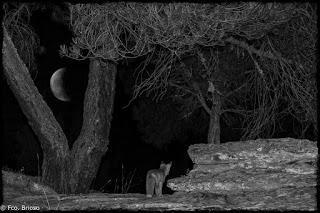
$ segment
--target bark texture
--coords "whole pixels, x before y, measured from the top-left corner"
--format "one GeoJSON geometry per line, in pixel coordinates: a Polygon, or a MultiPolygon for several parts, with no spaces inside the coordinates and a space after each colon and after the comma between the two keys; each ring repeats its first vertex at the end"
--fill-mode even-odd
{"type": "Polygon", "coordinates": [[[216,93],[218,92],[214,92],[212,96],[212,106],[210,112],[210,120],[208,132],[208,143],[211,144],[220,144],[220,117],[221,103],[221,99],[219,94],[216,93]]]}
{"type": "Polygon", "coordinates": [[[29,74],[28,69],[20,58],[5,28],[3,28],[4,37],[3,42],[3,56],[4,74],[7,80],[9,86],[18,102],[32,129],[35,133],[40,141],[43,152],[42,179],[43,182],[56,190],[56,191],[63,192],[67,191],[67,186],[68,172],[69,152],[67,140],[61,128],[49,107],[42,98],[29,74]]]}
{"type": "Polygon", "coordinates": [[[83,125],[79,136],[72,148],[72,159],[75,159],[72,164],[71,169],[71,177],[70,181],[72,193],[87,192],[97,172],[102,156],[107,150],[109,142],[108,136],[110,131],[112,116],[115,90],[116,68],[115,64],[111,62],[104,62],[97,60],[92,60],[90,64],[90,70],[87,90],[85,96],[84,104],[83,125]]]}
{"type": "Polygon", "coordinates": [[[23,62],[20,58],[5,28],[4,27],[3,54],[4,73],[9,85],[15,96],[32,129],[38,137],[43,151],[42,182],[52,188],[59,193],[84,193],[88,191],[93,180],[97,172],[103,154],[107,151],[107,147],[109,142],[108,138],[111,124],[114,98],[115,89],[116,67],[114,63],[104,62],[94,59],[90,62],[90,67],[88,85],[85,97],[83,121],[82,129],[78,138],[75,142],[70,152],[67,139],[51,110],[42,98],[29,74],[28,70],[23,62]]]}

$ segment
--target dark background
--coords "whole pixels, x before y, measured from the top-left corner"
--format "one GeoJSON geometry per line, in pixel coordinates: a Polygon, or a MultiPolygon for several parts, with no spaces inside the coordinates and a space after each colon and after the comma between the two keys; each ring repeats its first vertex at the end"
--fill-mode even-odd
{"type": "MultiPolygon", "coordinates": [[[[172,161],[173,163],[169,178],[177,177],[182,175],[192,168],[192,163],[187,153],[188,146],[195,143],[206,143],[208,119],[202,109],[195,111],[193,116],[197,118],[190,123],[181,124],[176,121],[174,107],[166,112],[166,106],[171,106],[169,101],[154,102],[151,97],[141,96],[127,106],[132,96],[134,71],[144,58],[138,58],[134,60],[122,61],[117,64],[118,73],[116,83],[116,91],[112,124],[109,138],[110,142],[107,153],[102,159],[98,174],[92,185],[93,189],[111,193],[129,192],[144,193],[146,171],[150,169],[158,168],[161,161],[172,161]],[[160,125],[167,125],[170,134],[174,134],[169,141],[157,142],[146,142],[146,135],[154,133],[146,131],[147,124],[142,126],[140,116],[143,111],[150,123],[158,123],[157,116],[153,113],[159,113],[167,123],[162,121],[160,125]],[[123,186],[126,186],[124,191],[123,186]]],[[[86,87],[89,61],[79,61],[63,58],[59,54],[59,48],[61,44],[70,44],[72,37],[72,32],[63,24],[53,19],[51,10],[39,10],[31,17],[31,24],[40,39],[40,44],[44,51],[36,58],[38,73],[34,81],[44,99],[52,110],[57,120],[62,127],[68,139],[70,148],[79,134],[82,122],[83,97],[86,87]],[[58,69],[66,66],[67,74],[66,80],[68,84],[67,92],[72,98],[72,102],[62,102],[55,98],[51,92],[49,85],[51,75],[58,69]]],[[[39,175],[42,163],[42,153],[39,141],[34,134],[6,82],[2,74],[1,84],[3,131],[3,166],[16,171],[20,171],[29,175],[39,175]]],[[[240,140],[241,134],[237,125],[228,126],[221,121],[221,142],[240,140]]],[[[283,122],[285,128],[276,132],[275,137],[294,137],[295,119],[287,117],[283,122]]],[[[169,189],[165,188],[164,193],[170,193],[169,189]]]]}

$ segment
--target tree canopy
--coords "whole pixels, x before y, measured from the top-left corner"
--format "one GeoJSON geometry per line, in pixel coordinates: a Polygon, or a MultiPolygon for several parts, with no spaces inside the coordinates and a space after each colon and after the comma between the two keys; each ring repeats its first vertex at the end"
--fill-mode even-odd
{"type": "Polygon", "coordinates": [[[261,3],[255,2],[249,3],[243,2],[238,3],[197,4],[181,3],[173,3],[169,4],[157,3],[108,3],[100,5],[98,4],[78,4],[70,6],[71,14],[70,19],[72,27],[76,36],[74,44],[70,50],[70,54],[79,58],[94,56],[116,61],[128,57],[135,57],[147,54],[155,49],[155,45],[159,45],[167,49],[176,56],[180,56],[187,52],[192,50],[196,45],[209,46],[224,45],[230,35],[243,37],[249,40],[258,39],[262,37],[276,26],[286,23],[293,18],[298,16],[302,13],[308,12],[308,4],[276,3],[261,3]],[[87,54],[82,53],[80,50],[88,50],[87,54]]]}
{"type": "MultiPolygon", "coordinates": [[[[302,125],[301,132],[305,131],[310,125],[316,128],[316,87],[315,83],[316,63],[315,48],[317,31],[316,23],[317,17],[315,4],[305,3],[272,3],[250,2],[233,2],[229,3],[201,4],[177,3],[166,4],[160,3],[117,3],[95,4],[78,4],[70,6],[70,22],[75,35],[74,44],[68,49],[64,47],[62,52],[70,57],[81,59],[95,57],[116,61],[126,58],[133,58],[145,55],[147,59],[138,71],[133,98],[145,93],[153,94],[156,99],[162,98],[167,93],[168,89],[174,87],[176,91],[175,97],[183,96],[189,107],[196,109],[193,99],[189,99],[187,95],[190,91],[179,75],[183,58],[194,55],[202,66],[196,72],[206,81],[219,76],[219,80],[227,84],[231,88],[227,89],[218,88],[222,95],[230,100],[239,103],[224,111],[241,114],[243,118],[244,138],[253,138],[263,135],[272,135],[279,118],[289,114],[297,119],[302,125]],[[230,71],[226,65],[235,62],[230,60],[234,56],[243,62],[242,67],[246,64],[252,64],[251,68],[230,71]],[[148,63],[154,63],[154,71],[142,71],[148,63]],[[215,50],[217,54],[205,54],[204,48],[215,50]],[[219,48],[228,48],[232,51],[226,56],[219,48]],[[239,82],[237,75],[247,79],[239,82]]],[[[186,66],[183,69],[184,81],[194,79],[194,71],[190,72],[190,67],[186,66]]],[[[205,108],[204,101],[198,96],[199,103],[205,108]]]]}
{"type": "Polygon", "coordinates": [[[253,138],[267,132],[272,133],[278,118],[288,115],[295,117],[302,125],[301,132],[305,131],[310,125],[317,129],[316,120],[316,86],[315,75],[316,71],[317,5],[310,3],[278,3],[240,2],[205,4],[175,3],[121,3],[89,4],[69,4],[69,14],[64,14],[74,34],[73,44],[68,47],[64,46],[60,49],[62,54],[79,60],[89,58],[99,58],[116,62],[125,59],[146,56],[145,63],[137,73],[133,96],[135,98],[144,93],[152,93],[156,99],[162,98],[170,88],[175,90],[174,97],[183,97],[182,102],[187,103],[184,108],[190,112],[203,104],[200,97],[191,97],[190,88],[186,85],[186,81],[192,79],[195,72],[206,81],[219,75],[220,81],[224,82],[223,91],[221,86],[217,88],[229,103],[225,101],[223,110],[243,115],[244,136],[253,138]],[[187,67],[183,59],[190,56],[195,57],[199,65],[198,69],[187,67]],[[242,62],[237,62],[243,70],[231,68],[236,58],[242,62]],[[154,71],[142,70],[149,63],[154,63],[154,71]],[[206,54],[204,49],[209,49],[210,54],[206,54]],[[183,73],[184,79],[180,81],[183,73]],[[230,104],[235,102],[237,106],[230,104]]]}

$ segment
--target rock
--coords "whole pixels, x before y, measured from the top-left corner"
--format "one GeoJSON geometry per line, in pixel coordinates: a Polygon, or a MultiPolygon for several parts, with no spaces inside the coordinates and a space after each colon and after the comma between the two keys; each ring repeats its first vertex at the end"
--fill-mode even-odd
{"type": "Polygon", "coordinates": [[[15,172],[2,170],[4,199],[6,200],[21,196],[30,195],[58,195],[54,190],[47,186],[43,184],[41,184],[39,180],[41,178],[25,175],[24,174],[15,172]]]}
{"type": "Polygon", "coordinates": [[[286,197],[286,203],[281,205],[305,205],[316,206],[316,162],[318,154],[317,143],[313,141],[298,139],[284,138],[278,139],[264,139],[236,142],[230,142],[218,145],[210,144],[199,144],[191,145],[188,150],[189,156],[195,164],[193,169],[185,176],[168,180],[168,187],[175,191],[186,192],[195,192],[225,195],[229,195],[229,201],[233,197],[232,203],[237,203],[235,200],[239,199],[239,196],[254,200],[262,205],[266,205],[266,198],[271,196],[267,203],[272,202],[279,202],[278,198],[282,196],[286,197]]]}

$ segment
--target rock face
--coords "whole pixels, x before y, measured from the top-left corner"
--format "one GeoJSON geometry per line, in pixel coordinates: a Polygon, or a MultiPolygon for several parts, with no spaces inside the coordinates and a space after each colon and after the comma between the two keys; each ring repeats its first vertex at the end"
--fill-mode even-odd
{"type": "Polygon", "coordinates": [[[225,196],[229,195],[229,201],[235,204],[242,204],[237,207],[252,206],[254,201],[258,205],[275,205],[274,207],[291,205],[292,209],[312,209],[316,207],[316,162],[318,154],[317,143],[312,141],[288,138],[280,139],[262,139],[239,142],[230,142],[219,145],[209,144],[197,144],[190,146],[188,152],[190,157],[195,164],[193,169],[185,176],[169,180],[167,185],[174,191],[185,192],[195,192],[220,194],[225,196]]]}

